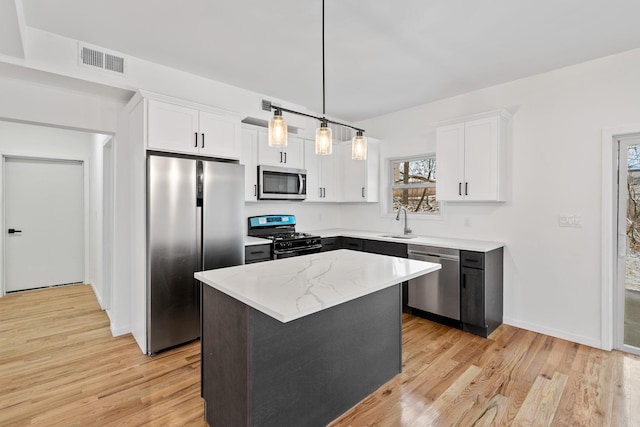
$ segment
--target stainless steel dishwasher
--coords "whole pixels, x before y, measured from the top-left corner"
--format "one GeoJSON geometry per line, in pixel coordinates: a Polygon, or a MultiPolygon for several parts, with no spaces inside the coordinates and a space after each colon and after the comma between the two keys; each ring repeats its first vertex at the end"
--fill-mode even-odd
{"type": "Polygon", "coordinates": [[[460,269],[459,250],[454,249],[416,245],[408,245],[408,258],[440,264],[441,269],[408,281],[408,306],[430,313],[456,320],[460,320],[460,296],[459,275],[460,269]]]}

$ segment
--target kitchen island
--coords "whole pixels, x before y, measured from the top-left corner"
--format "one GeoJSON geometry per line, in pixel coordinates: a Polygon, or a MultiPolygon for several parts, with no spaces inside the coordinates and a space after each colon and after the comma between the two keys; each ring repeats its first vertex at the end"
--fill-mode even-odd
{"type": "Polygon", "coordinates": [[[346,250],[335,251],[195,273],[195,277],[202,282],[202,394],[205,401],[205,417],[210,426],[323,426],[333,420],[401,371],[401,282],[440,269],[439,264],[346,250]]]}

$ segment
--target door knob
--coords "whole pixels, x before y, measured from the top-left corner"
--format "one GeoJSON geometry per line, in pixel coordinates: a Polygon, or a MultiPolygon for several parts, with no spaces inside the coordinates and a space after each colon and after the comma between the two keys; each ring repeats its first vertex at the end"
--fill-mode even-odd
{"type": "Polygon", "coordinates": [[[14,228],[9,228],[8,231],[9,234],[21,233],[22,231],[23,230],[12,229],[14,228]]]}

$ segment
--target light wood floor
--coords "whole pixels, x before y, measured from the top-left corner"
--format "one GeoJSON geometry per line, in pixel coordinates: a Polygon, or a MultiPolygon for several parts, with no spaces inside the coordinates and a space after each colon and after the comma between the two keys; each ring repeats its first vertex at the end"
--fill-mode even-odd
{"type": "MultiPolygon", "coordinates": [[[[421,319],[405,316],[403,320],[403,371],[330,426],[464,426],[513,425],[640,426],[640,358],[617,352],[607,352],[504,325],[487,340],[421,319]]],[[[89,286],[77,285],[9,295],[0,299],[0,426],[40,425],[44,426],[175,425],[205,426],[199,384],[199,343],[195,342],[152,358],[142,355],[131,336],[111,337],[107,315],[101,311],[89,286]]]]}

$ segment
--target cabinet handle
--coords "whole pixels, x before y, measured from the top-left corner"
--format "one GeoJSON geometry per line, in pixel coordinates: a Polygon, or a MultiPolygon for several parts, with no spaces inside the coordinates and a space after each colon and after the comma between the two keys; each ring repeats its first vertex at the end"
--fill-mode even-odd
{"type": "Polygon", "coordinates": [[[257,196],[257,184],[254,184],[254,196],[257,196]]]}
{"type": "Polygon", "coordinates": [[[286,165],[287,161],[287,154],[288,153],[284,152],[284,162],[286,165]]]}
{"type": "Polygon", "coordinates": [[[365,187],[362,187],[361,191],[362,197],[363,198],[365,198],[365,187]]]}
{"type": "Polygon", "coordinates": [[[326,198],[326,189],[327,188],[323,187],[323,198],[326,198]]]}
{"type": "Polygon", "coordinates": [[[264,254],[265,252],[264,250],[260,250],[258,251],[250,251],[250,254],[253,255],[264,254]]]}
{"type": "Polygon", "coordinates": [[[280,163],[283,163],[283,153],[281,150],[280,155],[280,163]]]}
{"type": "Polygon", "coordinates": [[[465,195],[468,195],[468,182],[465,182],[465,195]]]}
{"type": "Polygon", "coordinates": [[[462,194],[462,184],[463,183],[459,182],[459,196],[463,195],[462,194]]]}
{"type": "Polygon", "coordinates": [[[320,198],[324,197],[321,195],[323,194],[322,191],[322,187],[319,187],[319,198],[320,198]]]}
{"type": "Polygon", "coordinates": [[[201,148],[204,148],[205,146],[205,134],[203,133],[201,134],[202,138],[201,143],[201,148]]]}
{"type": "Polygon", "coordinates": [[[195,132],[195,142],[194,147],[196,147],[197,149],[198,143],[198,134],[199,133],[195,132]]]}

